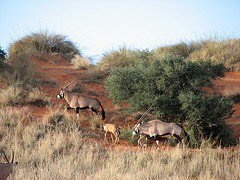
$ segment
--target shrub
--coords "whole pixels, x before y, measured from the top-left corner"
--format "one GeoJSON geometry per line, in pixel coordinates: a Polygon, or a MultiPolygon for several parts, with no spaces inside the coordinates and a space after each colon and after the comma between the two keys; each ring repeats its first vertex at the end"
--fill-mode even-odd
{"type": "Polygon", "coordinates": [[[127,66],[132,65],[137,61],[140,59],[146,59],[150,60],[153,56],[153,52],[148,50],[141,50],[143,51],[137,50],[132,50],[125,48],[121,48],[118,50],[112,51],[105,54],[104,53],[104,57],[97,63],[97,68],[103,71],[111,72],[110,71],[111,69],[115,67],[123,67],[127,66]]]}
{"type": "Polygon", "coordinates": [[[50,105],[50,99],[44,94],[46,93],[44,93],[37,88],[34,88],[28,95],[27,102],[32,105],[39,106],[43,106],[50,105]]]}
{"type": "Polygon", "coordinates": [[[3,50],[1,46],[0,47],[0,61],[2,61],[6,59],[6,55],[7,55],[5,51],[3,50]]]}
{"type": "Polygon", "coordinates": [[[0,105],[11,105],[20,104],[21,99],[22,97],[25,93],[23,89],[21,88],[9,86],[7,89],[1,89],[0,92],[0,105]]]}
{"type": "MultiPolygon", "coordinates": [[[[153,105],[154,109],[153,113],[165,121],[171,122],[173,121],[181,123],[188,128],[194,131],[194,138],[198,139],[201,133],[207,138],[212,135],[215,139],[218,135],[219,141],[230,135],[224,129],[226,126],[224,119],[231,115],[232,104],[225,98],[215,94],[208,96],[204,96],[205,92],[202,87],[211,86],[211,79],[212,79],[224,76],[224,66],[220,65],[214,65],[210,62],[189,62],[179,57],[172,57],[170,56],[160,60],[156,60],[151,63],[144,61],[140,61],[134,65],[127,67],[112,69],[110,76],[106,79],[105,84],[109,92],[110,97],[114,100],[115,103],[124,102],[131,104],[131,110],[144,110],[153,105]]],[[[197,142],[198,146],[201,142],[197,142]]]]}
{"type": "Polygon", "coordinates": [[[134,53],[134,51],[129,50],[126,48],[121,48],[118,50],[112,51],[105,54],[104,55],[100,62],[97,63],[97,68],[98,68],[102,71],[108,71],[113,67],[122,66],[120,67],[126,66],[130,64],[131,64],[132,57],[134,53]]]}
{"type": "Polygon", "coordinates": [[[22,104],[23,105],[28,104],[38,106],[45,106],[50,104],[50,101],[48,97],[41,91],[37,88],[35,88],[32,90],[30,91],[29,89],[28,91],[23,89],[24,88],[9,86],[5,89],[0,90],[0,105],[6,106],[7,105],[18,105],[22,104]]]}
{"type": "Polygon", "coordinates": [[[209,59],[216,63],[221,63],[231,70],[235,70],[239,71],[240,69],[240,43],[240,39],[225,39],[227,40],[218,41],[216,40],[206,41],[202,47],[194,51],[189,55],[188,59],[193,61],[204,60],[209,59]]]}
{"type": "Polygon", "coordinates": [[[131,142],[136,142],[139,137],[138,135],[134,138],[132,138],[132,132],[133,130],[129,128],[127,129],[120,129],[120,137],[121,139],[125,139],[131,142]]]}
{"type": "Polygon", "coordinates": [[[65,36],[58,34],[51,34],[47,31],[43,32],[39,32],[33,33],[22,38],[21,39],[14,42],[10,45],[9,52],[9,57],[10,59],[16,56],[22,55],[22,53],[27,54],[30,56],[34,56],[41,57],[46,54],[58,54],[65,58],[70,60],[76,54],[81,54],[76,45],[65,36]]]}
{"type": "Polygon", "coordinates": [[[48,112],[44,115],[43,119],[46,125],[49,125],[49,128],[54,130],[59,129],[63,131],[64,132],[68,130],[69,129],[79,129],[80,125],[81,125],[81,121],[77,118],[75,114],[74,115],[74,116],[70,114],[62,112],[59,110],[55,110],[53,111],[50,107],[48,112]]]}
{"type": "Polygon", "coordinates": [[[187,58],[190,54],[192,51],[190,50],[192,50],[187,43],[181,42],[183,43],[180,43],[175,45],[165,46],[158,48],[154,50],[154,55],[158,58],[163,58],[168,55],[175,56],[184,57],[182,58],[187,58]]]}
{"type": "Polygon", "coordinates": [[[37,71],[35,66],[34,63],[29,61],[29,56],[26,54],[21,54],[23,55],[15,56],[10,60],[10,66],[6,66],[2,72],[0,72],[1,77],[4,82],[8,85],[18,87],[16,86],[21,87],[25,89],[36,86],[41,82],[40,75],[37,71]]]}
{"type": "Polygon", "coordinates": [[[85,70],[89,68],[90,66],[90,59],[88,58],[81,57],[80,55],[76,54],[71,60],[71,61],[74,66],[74,68],[79,69],[83,69],[85,70]]]}

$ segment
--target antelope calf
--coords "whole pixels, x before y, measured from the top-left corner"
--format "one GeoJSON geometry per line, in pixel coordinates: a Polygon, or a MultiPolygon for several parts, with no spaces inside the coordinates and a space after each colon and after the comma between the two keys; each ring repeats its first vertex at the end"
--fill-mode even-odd
{"type": "Polygon", "coordinates": [[[13,153],[11,162],[10,163],[4,151],[2,151],[2,153],[4,156],[6,160],[6,162],[2,163],[0,163],[0,180],[6,180],[11,173],[12,173],[14,166],[15,166],[19,163],[17,162],[13,162],[14,160],[14,151],[13,153]]]}
{"type": "Polygon", "coordinates": [[[106,124],[102,126],[104,127],[103,128],[105,132],[105,136],[104,141],[107,142],[108,142],[107,139],[107,133],[109,132],[111,133],[112,143],[113,141],[114,143],[115,145],[119,140],[120,131],[119,127],[112,124],[106,124]],[[115,143],[113,137],[113,136],[114,134],[115,138],[115,143]]]}
{"type": "Polygon", "coordinates": [[[143,149],[146,149],[147,147],[147,137],[145,135],[141,134],[140,133],[140,138],[138,140],[138,146],[143,149]]]}

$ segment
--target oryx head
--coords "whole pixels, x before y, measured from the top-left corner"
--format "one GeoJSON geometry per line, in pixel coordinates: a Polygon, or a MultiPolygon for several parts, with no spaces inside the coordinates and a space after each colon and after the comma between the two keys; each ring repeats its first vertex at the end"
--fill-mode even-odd
{"type": "Polygon", "coordinates": [[[152,106],[150,107],[149,108],[140,118],[137,123],[134,127],[134,129],[132,133],[132,137],[133,139],[135,135],[139,133],[140,133],[140,129],[139,129],[141,125],[141,123],[142,125],[144,121],[143,120],[146,116],[148,112],[152,109],[152,106]]]}
{"type": "Polygon", "coordinates": [[[79,77],[75,79],[68,84],[65,88],[61,89],[59,93],[57,95],[57,99],[64,98],[64,91],[73,83],[79,79],[79,77]]]}
{"type": "Polygon", "coordinates": [[[57,95],[57,99],[64,98],[64,90],[62,88],[57,95]]]}
{"type": "Polygon", "coordinates": [[[134,129],[132,133],[132,138],[137,134],[140,132],[139,128],[142,123],[141,121],[141,123],[137,123],[134,127],[134,129]]]}

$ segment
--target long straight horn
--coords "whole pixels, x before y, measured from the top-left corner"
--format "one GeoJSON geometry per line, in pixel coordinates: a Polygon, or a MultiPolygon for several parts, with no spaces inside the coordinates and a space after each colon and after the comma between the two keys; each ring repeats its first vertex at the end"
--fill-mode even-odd
{"type": "Polygon", "coordinates": [[[14,161],[14,151],[12,151],[12,158],[11,163],[15,162],[14,161]]]}
{"type": "Polygon", "coordinates": [[[70,85],[79,79],[81,78],[79,77],[69,83],[63,90],[67,89],[70,85]]]}
{"type": "Polygon", "coordinates": [[[145,118],[147,114],[152,108],[152,107],[153,106],[149,107],[147,111],[141,116],[137,123],[139,123],[145,118]]]}
{"type": "Polygon", "coordinates": [[[7,162],[8,164],[9,162],[9,161],[4,151],[3,150],[3,154],[7,162]]]}

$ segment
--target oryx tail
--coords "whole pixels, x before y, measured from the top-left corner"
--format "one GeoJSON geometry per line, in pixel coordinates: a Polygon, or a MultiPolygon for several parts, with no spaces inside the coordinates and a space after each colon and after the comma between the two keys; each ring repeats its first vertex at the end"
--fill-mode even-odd
{"type": "Polygon", "coordinates": [[[190,142],[190,137],[183,127],[183,126],[178,123],[175,123],[182,128],[184,135],[186,138],[187,142],[190,142]]]}
{"type": "Polygon", "coordinates": [[[105,111],[103,107],[98,99],[95,99],[98,101],[101,108],[102,116],[102,120],[106,119],[105,118],[105,111]]]}

